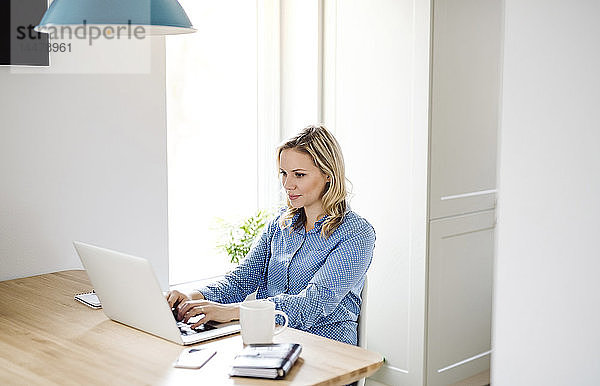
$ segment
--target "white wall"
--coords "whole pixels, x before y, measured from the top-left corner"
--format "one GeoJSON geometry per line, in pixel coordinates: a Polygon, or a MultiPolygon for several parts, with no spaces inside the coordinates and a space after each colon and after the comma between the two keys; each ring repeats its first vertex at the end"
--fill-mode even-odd
{"type": "Polygon", "coordinates": [[[13,67],[0,67],[0,280],[81,267],[71,243],[76,240],[97,244],[148,258],[153,264],[162,285],[166,287],[168,274],[167,239],[167,200],[164,38],[154,38],[143,43],[133,42],[110,46],[99,41],[91,47],[85,42],[74,42],[73,52],[53,55],[51,68],[22,69],[13,67]]]}
{"type": "Polygon", "coordinates": [[[597,21],[600,10],[600,3],[589,1],[557,1],[505,0],[505,47],[503,107],[501,129],[499,184],[498,231],[493,328],[492,385],[591,385],[600,383],[600,310],[598,231],[598,219],[600,215],[600,167],[598,106],[600,101],[600,25],[597,21]]]}

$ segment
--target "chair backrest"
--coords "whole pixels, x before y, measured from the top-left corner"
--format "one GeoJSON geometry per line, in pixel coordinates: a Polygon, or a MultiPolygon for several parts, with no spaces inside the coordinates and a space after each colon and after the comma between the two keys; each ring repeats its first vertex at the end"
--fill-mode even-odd
{"type": "MultiPolygon", "coordinates": [[[[366,348],[367,344],[366,328],[367,310],[368,281],[368,277],[366,275],[362,291],[361,292],[361,300],[362,298],[361,306],[357,322],[358,322],[358,345],[363,348],[366,348]]],[[[362,378],[354,384],[360,386],[365,386],[365,378],[362,378]]]]}
{"type": "Polygon", "coordinates": [[[364,286],[361,292],[361,297],[362,301],[360,310],[357,322],[358,322],[358,345],[361,347],[366,348],[367,341],[366,330],[367,320],[366,322],[367,316],[367,306],[368,284],[368,278],[369,277],[365,276],[364,286]]]}

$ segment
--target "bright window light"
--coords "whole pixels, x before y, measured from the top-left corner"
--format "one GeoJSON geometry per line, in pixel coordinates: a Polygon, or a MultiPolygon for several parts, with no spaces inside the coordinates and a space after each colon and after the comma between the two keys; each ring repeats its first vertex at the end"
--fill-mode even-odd
{"type": "Polygon", "coordinates": [[[244,0],[214,1],[180,0],[198,32],[188,36],[172,36],[167,39],[167,98],[168,142],[170,283],[174,284],[223,274],[229,268],[227,256],[216,248],[220,233],[216,226],[215,218],[233,219],[253,214],[258,208],[257,143],[257,21],[256,2],[244,0]]]}

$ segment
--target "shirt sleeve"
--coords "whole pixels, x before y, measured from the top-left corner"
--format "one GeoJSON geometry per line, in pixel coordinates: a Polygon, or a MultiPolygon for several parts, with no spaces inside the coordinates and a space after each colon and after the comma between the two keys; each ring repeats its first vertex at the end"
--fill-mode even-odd
{"type": "Polygon", "coordinates": [[[288,316],[290,327],[306,330],[312,327],[319,319],[332,313],[351,289],[363,279],[368,269],[372,259],[375,241],[375,233],[371,225],[366,225],[358,234],[354,233],[341,242],[331,251],[324,264],[316,273],[305,288],[298,295],[284,294],[279,294],[268,299],[276,304],[276,308],[285,312],[288,316]]]}
{"type": "Polygon", "coordinates": [[[236,268],[232,271],[226,274],[223,279],[209,285],[199,288],[198,291],[208,300],[218,302],[223,304],[239,302],[243,301],[247,296],[256,290],[262,281],[265,275],[266,265],[269,259],[271,252],[270,245],[273,233],[273,226],[276,226],[276,218],[267,227],[256,244],[236,268]]]}

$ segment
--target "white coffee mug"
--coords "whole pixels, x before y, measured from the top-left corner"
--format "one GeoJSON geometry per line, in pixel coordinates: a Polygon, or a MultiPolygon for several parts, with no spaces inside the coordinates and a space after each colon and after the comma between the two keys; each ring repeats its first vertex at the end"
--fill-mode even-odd
{"type": "Polygon", "coordinates": [[[286,329],[288,324],[288,316],[283,312],[275,309],[275,304],[267,300],[254,300],[252,301],[246,301],[240,304],[240,317],[241,333],[244,344],[268,344],[273,343],[273,337],[286,329]],[[275,320],[275,315],[281,315],[284,319],[284,325],[276,327],[275,320]]]}

